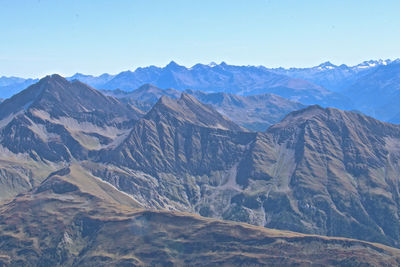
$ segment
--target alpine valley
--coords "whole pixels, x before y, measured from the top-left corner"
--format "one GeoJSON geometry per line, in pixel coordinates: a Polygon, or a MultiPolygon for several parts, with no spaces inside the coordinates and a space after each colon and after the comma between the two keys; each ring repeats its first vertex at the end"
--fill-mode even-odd
{"type": "Polygon", "coordinates": [[[224,64],[196,65],[189,69],[172,62],[164,68],[148,67],[113,75],[89,76],[78,74],[66,79],[56,74],[38,80],[4,79],[3,86],[20,92],[12,96],[3,93],[0,108],[0,266],[233,266],[295,265],[300,266],[399,266],[400,259],[400,126],[378,120],[363,113],[394,122],[400,113],[398,105],[393,105],[398,93],[389,83],[396,83],[398,61],[375,61],[352,67],[325,64],[309,69],[267,69],[263,67],[241,67],[224,64]],[[393,111],[390,116],[381,106],[389,106],[393,111]],[[373,106],[370,97],[381,98],[373,106]]]}

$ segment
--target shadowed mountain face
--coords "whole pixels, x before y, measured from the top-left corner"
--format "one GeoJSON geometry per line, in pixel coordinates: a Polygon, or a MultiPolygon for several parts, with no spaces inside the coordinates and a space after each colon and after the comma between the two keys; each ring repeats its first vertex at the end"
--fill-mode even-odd
{"type": "Polygon", "coordinates": [[[113,98],[104,96],[94,89],[78,81],[70,83],[59,75],[52,75],[47,77],[11,98],[4,101],[0,106],[0,148],[2,152],[0,157],[2,174],[0,178],[2,198],[11,196],[35,185],[57,166],[73,159],[83,159],[87,157],[89,151],[99,149],[110,145],[114,145],[114,141],[125,134],[133,124],[142,114],[137,111],[113,98]]]}
{"type": "Polygon", "coordinates": [[[96,177],[88,173],[80,166],[73,164],[68,167],[52,174],[35,189],[8,202],[0,205],[0,265],[9,266],[173,266],[213,266],[217,265],[230,266],[307,265],[311,262],[318,265],[356,265],[395,266],[400,263],[400,251],[381,245],[349,239],[302,235],[297,233],[267,229],[243,224],[207,219],[190,214],[164,211],[148,211],[141,209],[137,202],[96,177]]]}
{"type": "Polygon", "coordinates": [[[313,234],[349,237],[400,247],[400,203],[399,186],[400,126],[384,123],[363,115],[315,106],[291,113],[263,133],[248,132],[207,105],[201,103],[194,96],[183,93],[178,100],[163,96],[144,117],[129,106],[111,97],[107,97],[81,83],[69,82],[58,76],[50,76],[0,105],[1,122],[0,187],[2,200],[33,188],[42,187],[43,193],[50,188],[62,193],[64,189],[75,191],[74,186],[60,184],[45,186],[47,177],[67,175],[53,172],[78,164],[82,172],[106,182],[113,188],[129,195],[145,209],[163,209],[196,213],[208,217],[245,222],[256,225],[313,234]]]}

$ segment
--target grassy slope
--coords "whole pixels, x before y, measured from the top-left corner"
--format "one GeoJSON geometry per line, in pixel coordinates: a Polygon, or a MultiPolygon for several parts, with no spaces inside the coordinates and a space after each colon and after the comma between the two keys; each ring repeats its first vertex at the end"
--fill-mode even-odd
{"type": "Polygon", "coordinates": [[[48,178],[37,188],[0,207],[0,265],[22,266],[119,266],[179,265],[232,265],[253,266],[298,264],[306,266],[311,264],[332,265],[345,264],[396,265],[400,264],[400,251],[382,245],[348,239],[306,235],[257,227],[245,224],[208,219],[186,213],[144,210],[136,201],[88,173],[78,165],[73,165],[68,169],[64,169],[48,178]]]}

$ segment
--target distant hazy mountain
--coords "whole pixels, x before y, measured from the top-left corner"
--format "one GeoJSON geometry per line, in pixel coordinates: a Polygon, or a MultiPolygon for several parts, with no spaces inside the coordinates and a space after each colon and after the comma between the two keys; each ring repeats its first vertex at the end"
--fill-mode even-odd
{"type": "Polygon", "coordinates": [[[328,62],[324,63],[316,67],[300,69],[296,68],[285,69],[281,68],[273,70],[280,74],[284,74],[292,77],[304,79],[324,87],[332,91],[339,92],[349,98],[352,102],[352,108],[381,120],[396,123],[400,123],[400,107],[398,104],[400,100],[400,60],[398,59],[393,61],[389,60],[367,61],[352,67],[345,65],[336,66],[328,62]]]}
{"type": "Polygon", "coordinates": [[[139,68],[133,72],[129,71],[123,72],[117,75],[111,80],[103,85],[99,85],[101,89],[120,89],[129,91],[146,83],[150,83],[161,88],[174,88],[181,91],[188,89],[194,89],[209,92],[221,92],[248,95],[271,93],[306,104],[320,104],[326,106],[335,106],[343,108],[349,108],[351,104],[349,100],[339,94],[331,92],[319,86],[301,79],[291,78],[285,75],[277,74],[263,67],[245,66],[233,66],[225,63],[209,65],[197,64],[190,68],[178,65],[173,61],[163,68],[155,67],[139,68]]]}
{"type": "Polygon", "coordinates": [[[400,98],[400,62],[393,62],[395,63],[380,66],[371,71],[367,74],[361,77],[347,87],[342,93],[354,100],[355,108],[367,114],[383,120],[396,123],[400,123],[400,108],[399,104],[400,98]]]}
{"type": "Polygon", "coordinates": [[[287,69],[283,68],[271,69],[270,70],[280,74],[283,74],[291,77],[303,79],[314,83],[334,92],[340,92],[345,89],[350,85],[356,82],[361,77],[369,73],[378,67],[388,65],[397,61],[385,60],[369,60],[354,66],[350,66],[343,64],[339,66],[333,64],[329,62],[326,62],[314,67],[306,68],[291,68],[287,69]]]}
{"type": "Polygon", "coordinates": [[[71,77],[65,78],[70,81],[77,80],[78,80],[91,86],[97,88],[101,87],[104,84],[108,82],[114,78],[116,76],[114,75],[106,74],[106,73],[99,76],[86,75],[79,73],[77,73],[71,77]]]}
{"type": "Polygon", "coordinates": [[[269,126],[278,122],[286,115],[290,112],[301,109],[305,107],[303,104],[289,100],[273,94],[268,94],[245,96],[241,96],[223,93],[206,93],[199,91],[186,90],[185,92],[193,95],[202,102],[212,105],[216,110],[225,115],[235,122],[253,131],[265,131],[269,126]]]}
{"type": "MultiPolygon", "coordinates": [[[[225,115],[236,123],[253,131],[265,131],[271,125],[278,122],[287,114],[292,111],[300,109],[305,107],[305,105],[272,94],[268,94],[247,96],[241,96],[224,93],[206,93],[201,91],[187,90],[184,92],[194,96],[202,102],[210,105],[219,112],[225,115]]],[[[155,103],[163,96],[167,96],[175,99],[179,98],[182,92],[174,89],[161,89],[150,84],[146,84],[131,92],[127,92],[120,90],[114,90],[102,91],[106,94],[116,97],[122,101],[130,104],[146,112],[150,110],[155,103]]]]}
{"type": "Polygon", "coordinates": [[[162,89],[150,84],[146,84],[139,87],[139,88],[129,92],[118,89],[114,90],[101,90],[104,94],[115,97],[119,99],[123,102],[128,103],[140,109],[145,112],[149,111],[156,102],[163,96],[167,96],[171,98],[175,98],[175,99],[179,98],[182,92],[171,88],[167,89],[162,89]]]}
{"type": "Polygon", "coordinates": [[[27,79],[15,77],[6,77],[2,76],[4,77],[0,77],[0,98],[8,98],[19,92],[38,81],[38,79],[27,79]]]}
{"type": "MultiPolygon", "coordinates": [[[[372,73],[381,66],[390,66],[396,64],[399,60],[369,60],[354,66],[348,66],[343,64],[339,66],[326,62],[312,68],[278,68],[274,69],[261,66],[233,66],[225,63],[204,65],[205,64],[197,64],[189,68],[177,64],[173,61],[164,67],[151,66],[142,68],[138,68],[134,71],[125,71],[116,75],[104,74],[100,76],[85,75],[78,73],[66,79],[71,80],[77,79],[98,89],[131,91],[145,84],[152,84],[160,88],[174,88],[180,91],[188,89],[210,92],[221,92],[242,95],[250,95],[271,93],[306,104],[316,104],[344,109],[360,109],[353,104],[354,93],[344,97],[342,93],[362,79],[372,73]]],[[[1,77],[0,82],[0,98],[7,98],[37,81],[38,80],[1,77]]],[[[379,119],[387,119],[382,115],[379,119]]]]}

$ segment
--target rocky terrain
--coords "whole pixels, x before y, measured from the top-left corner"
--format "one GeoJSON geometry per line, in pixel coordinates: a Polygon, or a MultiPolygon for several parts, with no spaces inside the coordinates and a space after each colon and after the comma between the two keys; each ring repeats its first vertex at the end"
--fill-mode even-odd
{"type": "Polygon", "coordinates": [[[386,246],[351,239],[333,238],[268,229],[249,225],[203,218],[192,214],[165,211],[145,210],[133,199],[117,190],[97,177],[93,176],[76,164],[70,166],[52,174],[32,191],[18,196],[13,200],[0,205],[0,266],[184,266],[233,266],[299,265],[304,266],[314,265],[379,266],[394,266],[400,264],[400,251],[386,246]]]}
{"type": "Polygon", "coordinates": [[[205,216],[248,222],[253,224],[308,233],[352,237],[399,246],[399,195],[398,164],[400,137],[400,127],[383,123],[359,114],[314,106],[290,114],[280,123],[273,126],[265,133],[249,133],[214,127],[176,116],[176,111],[165,106],[166,98],[162,98],[147,115],[136,124],[128,137],[115,149],[108,152],[102,151],[98,161],[105,165],[110,164],[141,172],[128,175],[116,170],[104,170],[98,174],[117,186],[122,190],[133,193],[132,188],[140,188],[145,180],[146,195],[141,198],[156,200],[163,207],[198,213],[205,216]],[[150,187],[153,192],[147,192],[150,187]]]}
{"type": "Polygon", "coordinates": [[[120,102],[114,98],[104,96],[96,90],[78,81],[70,83],[60,76],[55,75],[47,77],[11,98],[4,101],[0,107],[0,148],[2,152],[0,156],[1,167],[0,185],[1,199],[17,194],[35,186],[51,172],[74,159],[86,159],[90,150],[115,145],[115,141],[128,132],[131,126],[143,113],[120,102]]]}
{"type": "Polygon", "coordinates": [[[145,265],[157,257],[184,264],[192,251],[204,251],[205,255],[215,257],[215,262],[243,259],[243,264],[266,265],[278,249],[285,252],[281,265],[297,263],[288,260],[310,261],[328,264],[363,263],[370,259],[373,265],[392,264],[396,259],[387,248],[358,241],[337,241],[346,239],[309,236],[308,234],[353,238],[400,248],[400,206],[399,187],[400,126],[382,122],[361,114],[316,106],[289,113],[282,121],[269,127],[266,132],[251,132],[236,124],[209,105],[204,104],[191,95],[183,92],[178,99],[162,96],[146,114],[132,105],[101,93],[79,81],[69,82],[56,74],[45,78],[18,94],[0,104],[0,201],[2,201],[0,223],[5,234],[0,240],[0,260],[9,265],[19,255],[32,257],[32,261],[79,265],[90,261],[116,264],[117,260],[111,246],[101,245],[128,226],[126,220],[145,214],[153,218],[151,236],[163,244],[174,244],[172,249],[158,250],[164,246],[147,238],[134,240],[139,244],[147,244],[138,255],[127,248],[125,252],[129,263],[145,265]],[[184,215],[179,212],[188,212],[211,218],[242,222],[260,226],[303,233],[294,238],[263,239],[258,243],[252,237],[274,233],[285,236],[286,232],[263,230],[249,226],[184,215]],[[213,230],[216,236],[221,237],[212,252],[197,247],[177,258],[179,250],[177,240],[200,246],[199,240],[208,241],[213,230]],[[203,230],[185,229],[185,225],[204,225],[203,230]],[[183,216],[181,223],[171,225],[171,221],[183,216]],[[239,256],[230,250],[233,246],[240,248],[239,256]],[[78,242],[68,249],[69,238],[78,242]],[[49,221],[39,227],[38,222],[47,217],[49,221]],[[42,258],[46,251],[56,259],[42,258]],[[148,251],[159,251],[156,257],[148,251]],[[49,233],[65,233],[67,237],[49,233]],[[42,212],[44,217],[31,215],[42,212]],[[236,232],[235,227],[246,230],[236,232]],[[83,249],[88,246],[88,255],[83,249]]]}

